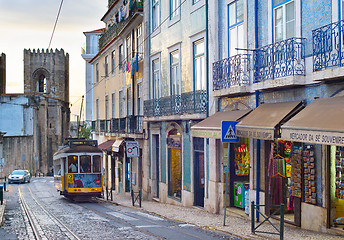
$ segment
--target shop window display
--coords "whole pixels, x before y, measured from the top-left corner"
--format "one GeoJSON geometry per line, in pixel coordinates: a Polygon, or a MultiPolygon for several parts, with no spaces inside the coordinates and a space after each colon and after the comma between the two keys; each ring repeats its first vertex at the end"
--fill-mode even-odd
{"type": "Polygon", "coordinates": [[[333,213],[332,219],[335,226],[339,225],[342,226],[344,225],[344,147],[335,146],[331,146],[331,201],[333,205],[331,209],[335,210],[331,212],[333,213]]]}

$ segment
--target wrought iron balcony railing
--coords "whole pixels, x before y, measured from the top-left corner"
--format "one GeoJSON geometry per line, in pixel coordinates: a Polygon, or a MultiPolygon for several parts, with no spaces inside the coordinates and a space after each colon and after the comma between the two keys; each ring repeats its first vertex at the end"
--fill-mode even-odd
{"type": "Polygon", "coordinates": [[[144,116],[160,116],[179,115],[188,113],[189,114],[198,113],[202,113],[206,112],[208,103],[207,96],[207,91],[203,90],[193,92],[183,93],[180,95],[176,95],[164,97],[157,99],[152,99],[144,101],[144,116]]]}
{"type": "Polygon", "coordinates": [[[93,132],[96,131],[96,121],[92,121],[91,128],[91,129],[93,132]]]}
{"type": "Polygon", "coordinates": [[[313,59],[313,71],[323,70],[329,67],[338,66],[344,66],[344,36],[343,32],[344,24],[344,20],[332,23],[312,31],[313,59]]]}
{"type": "Polygon", "coordinates": [[[105,120],[98,120],[99,122],[99,131],[101,132],[105,132],[105,122],[106,124],[105,120]]]}
{"type": "Polygon", "coordinates": [[[99,40],[99,49],[101,49],[108,43],[117,36],[120,31],[125,27],[130,20],[134,17],[135,13],[139,12],[143,12],[143,0],[130,0],[128,4],[129,16],[119,22],[115,23],[108,28],[101,36],[99,40]]]}
{"type": "Polygon", "coordinates": [[[290,38],[285,40],[259,48],[254,53],[254,82],[258,82],[282,77],[298,75],[305,75],[305,61],[304,57],[305,45],[305,38],[290,38]]]}
{"type": "Polygon", "coordinates": [[[126,118],[124,117],[125,118],[120,118],[119,121],[119,132],[124,133],[126,132],[126,118]]]}
{"type": "Polygon", "coordinates": [[[224,59],[217,62],[213,63],[213,90],[218,90],[230,88],[232,86],[239,86],[246,85],[250,83],[250,69],[251,63],[249,54],[240,54],[224,59]]]}
{"type": "Polygon", "coordinates": [[[127,133],[140,133],[142,132],[143,120],[143,116],[128,116],[127,119],[127,133]]]}

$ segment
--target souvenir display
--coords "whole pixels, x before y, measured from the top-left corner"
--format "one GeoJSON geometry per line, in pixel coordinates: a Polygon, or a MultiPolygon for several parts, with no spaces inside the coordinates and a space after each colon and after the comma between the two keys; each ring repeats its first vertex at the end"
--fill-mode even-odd
{"type": "Polygon", "coordinates": [[[336,198],[340,199],[344,199],[344,147],[337,147],[336,152],[335,164],[336,166],[336,178],[335,180],[336,190],[335,194],[336,198]]]}
{"type": "Polygon", "coordinates": [[[241,144],[240,146],[235,148],[235,174],[238,176],[245,175],[249,175],[249,148],[245,145],[247,144],[241,144]]]}
{"type": "Polygon", "coordinates": [[[304,171],[304,182],[305,202],[308,203],[315,204],[317,203],[316,192],[316,180],[315,175],[316,171],[315,166],[315,157],[314,150],[312,146],[309,145],[305,147],[303,152],[302,155],[304,171]]]}
{"type": "Polygon", "coordinates": [[[302,147],[300,146],[293,146],[292,150],[291,151],[291,194],[292,196],[301,198],[302,190],[301,186],[302,166],[302,147]]]}

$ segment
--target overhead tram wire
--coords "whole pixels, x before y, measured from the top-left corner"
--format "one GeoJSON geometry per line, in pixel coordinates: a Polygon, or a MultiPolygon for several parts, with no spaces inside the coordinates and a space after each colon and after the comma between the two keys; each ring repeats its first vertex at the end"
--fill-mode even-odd
{"type": "MultiPolygon", "coordinates": [[[[183,0],[185,1],[181,2],[179,6],[172,12],[161,22],[157,28],[159,28],[177,11],[181,8],[181,6],[188,0],[183,0]]],[[[87,93],[94,89],[94,87],[96,84],[92,84],[94,85],[80,97],[72,104],[70,105],[72,106],[82,99],[87,93]]],[[[138,47],[142,46],[153,33],[154,31],[150,33],[149,33],[147,37],[142,41],[142,43],[137,46],[134,50],[134,52],[136,52],[138,47]]],[[[119,67],[120,65],[122,66],[125,61],[125,59],[124,58],[121,62],[121,64],[120,63],[115,66],[115,69],[120,69],[119,67]]],[[[104,82],[105,77],[102,77],[102,78],[97,84],[101,83],[103,80],[104,82]]]]}
{"type": "MultiPolygon", "coordinates": [[[[58,11],[56,19],[54,25],[51,36],[49,42],[47,50],[49,51],[53,38],[55,31],[59,18],[61,11],[63,3],[64,0],[61,0],[61,1],[58,11]]],[[[46,55],[45,53],[44,58],[43,65],[45,65],[46,61],[46,55]]]]}

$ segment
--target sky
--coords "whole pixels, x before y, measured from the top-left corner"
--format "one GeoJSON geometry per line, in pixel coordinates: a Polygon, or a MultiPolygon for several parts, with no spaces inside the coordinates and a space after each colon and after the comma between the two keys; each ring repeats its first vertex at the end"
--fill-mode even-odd
{"type": "MultiPolygon", "coordinates": [[[[6,53],[6,79],[7,83],[6,90],[7,93],[23,93],[23,49],[46,49],[48,48],[61,0],[0,0],[0,53],[6,53]]],[[[71,111],[71,121],[75,120],[80,111],[81,103],[81,97],[85,92],[85,62],[81,56],[81,48],[85,46],[86,39],[83,33],[84,32],[102,28],[106,25],[100,20],[107,10],[108,0],[63,0],[63,4],[50,48],[54,50],[62,48],[69,56],[70,103],[72,104],[71,111]]]]}

